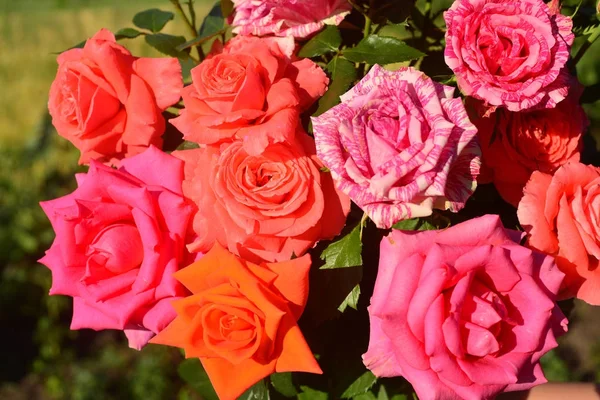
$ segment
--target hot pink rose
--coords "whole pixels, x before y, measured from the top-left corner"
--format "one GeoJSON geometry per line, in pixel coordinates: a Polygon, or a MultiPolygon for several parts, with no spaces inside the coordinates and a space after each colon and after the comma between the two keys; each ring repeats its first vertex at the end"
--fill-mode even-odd
{"type": "Polygon", "coordinates": [[[184,134],[185,139],[202,144],[215,144],[243,138],[245,149],[254,154],[259,154],[269,144],[293,139],[300,112],[309,106],[327,90],[328,78],[319,66],[307,59],[295,60],[293,56],[294,46],[293,38],[264,38],[236,37],[227,43],[222,53],[209,58],[192,70],[192,85],[186,87],[182,93],[185,105],[179,117],[170,121],[184,134]]]}
{"type": "Polygon", "coordinates": [[[556,263],[565,274],[561,297],[576,297],[594,305],[600,305],[600,168],[574,162],[565,164],[552,175],[537,171],[533,173],[524,190],[524,194],[518,207],[519,222],[528,234],[528,245],[537,250],[556,256],[556,263]]]}
{"type": "Polygon", "coordinates": [[[185,161],[185,171],[184,194],[198,205],[198,210],[194,218],[193,227],[198,239],[189,247],[192,251],[208,252],[216,241],[233,253],[253,262],[266,261],[287,261],[294,255],[301,256],[318,241],[335,237],[343,228],[350,206],[349,198],[335,190],[330,174],[320,171],[321,163],[316,159],[313,139],[299,130],[294,141],[268,145],[260,155],[250,155],[240,141],[222,145],[177,152],[173,154],[185,161]]]}
{"type": "Polygon", "coordinates": [[[74,144],[81,152],[80,164],[88,164],[92,159],[105,163],[118,164],[121,159],[142,152],[151,145],[162,146],[161,136],[165,128],[165,122],[161,112],[180,100],[180,92],[183,86],[181,68],[176,58],[139,58],[132,56],[128,50],[116,43],[114,35],[106,29],[102,29],[87,41],[83,49],[71,49],[58,56],[58,71],[50,90],[48,106],[52,121],[58,133],[74,144]]]}
{"type": "Polygon", "coordinates": [[[534,107],[551,108],[567,96],[569,84],[568,72],[561,73],[569,57],[569,51],[574,39],[571,19],[550,8],[541,0],[456,0],[444,16],[447,26],[445,56],[446,63],[455,72],[459,87],[464,94],[483,100],[494,106],[503,106],[512,111],[518,111],[534,107]]]}
{"type": "Polygon", "coordinates": [[[369,349],[363,358],[365,364],[378,377],[403,376],[411,383],[420,399],[493,399],[499,392],[524,390],[546,382],[539,363],[541,356],[558,345],[555,338],[565,332],[567,321],[554,301],[564,275],[555,264],[553,258],[519,246],[520,232],[505,230],[497,216],[489,215],[465,222],[442,231],[403,232],[395,230],[382,240],[379,270],[369,311],[371,326],[369,349]]]}
{"type": "Polygon", "coordinates": [[[391,73],[376,65],[357,85],[341,97],[342,103],[312,120],[318,156],[330,170],[338,188],[347,194],[381,228],[389,228],[399,220],[430,215],[434,207],[459,211],[475,189],[479,166],[479,146],[476,140],[476,129],[469,120],[461,100],[453,97],[454,88],[436,83],[416,69],[404,68],[391,73]]]}
{"type": "Polygon", "coordinates": [[[260,36],[272,34],[278,36],[290,36],[298,38],[304,38],[320,30],[326,25],[339,25],[352,8],[350,3],[346,0],[233,0],[235,11],[233,22],[234,32],[243,35],[255,35],[260,36]]]}
{"type": "Polygon", "coordinates": [[[155,334],[161,331],[176,315],[169,302],[187,293],[171,275],[189,261],[184,242],[193,207],[182,195],[183,162],[151,146],[142,154],[123,160],[118,171],[92,160],[88,174],[77,174],[79,187],[69,195],[41,203],[56,233],[55,241],[40,262],[51,269],[53,281],[50,295],[60,294],[73,297],[73,317],[71,329],[89,328],[94,330],[111,329],[125,330],[131,347],[139,349],[155,334]]]}

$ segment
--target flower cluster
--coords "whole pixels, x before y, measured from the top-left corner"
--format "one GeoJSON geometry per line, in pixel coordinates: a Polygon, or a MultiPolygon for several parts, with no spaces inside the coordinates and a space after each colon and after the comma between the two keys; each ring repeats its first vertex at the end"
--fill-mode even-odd
{"type": "MultiPolygon", "coordinates": [[[[78,188],[69,195],[40,203],[57,235],[41,262],[52,271],[52,293],[74,298],[72,329],[123,329],[132,348],[141,349],[147,342],[183,348],[186,356],[200,359],[220,399],[234,399],[258,381],[276,372],[297,371],[323,373],[298,323],[309,298],[309,280],[319,279],[317,250],[330,268],[355,267],[362,262],[360,241],[368,217],[380,232],[377,253],[379,268],[368,312],[370,342],[363,355],[364,365],[379,377],[404,376],[422,399],[489,399],[501,392],[523,390],[545,382],[539,360],[566,330],[567,322],[556,301],[573,296],[600,305],[600,169],[580,163],[582,136],[589,122],[579,102],[583,88],[565,67],[573,39],[571,19],[560,14],[556,2],[547,5],[541,0],[456,0],[446,13],[445,59],[463,96],[416,68],[381,65],[361,59],[369,46],[397,40],[377,35],[367,15],[364,40],[354,40],[354,29],[330,28],[361,8],[344,0],[233,1],[233,39],[215,32],[211,50],[191,71],[186,87],[177,58],[136,58],[103,29],[80,48],[60,54],[58,73],[50,91],[49,107],[55,129],[81,151],[80,163],[90,165],[87,173],[77,175],[78,188]],[[493,183],[501,197],[515,207],[523,232],[505,228],[493,210],[472,213],[477,184],[493,183]],[[401,230],[414,220],[449,222],[424,232],[401,230]],[[299,57],[299,43],[308,40],[314,59],[299,57]],[[178,112],[167,131],[163,112],[172,105],[178,112]],[[177,131],[184,146],[163,148],[177,131]],[[354,230],[325,249],[326,242],[354,230]]],[[[310,292],[318,304],[324,293],[310,292]]]]}

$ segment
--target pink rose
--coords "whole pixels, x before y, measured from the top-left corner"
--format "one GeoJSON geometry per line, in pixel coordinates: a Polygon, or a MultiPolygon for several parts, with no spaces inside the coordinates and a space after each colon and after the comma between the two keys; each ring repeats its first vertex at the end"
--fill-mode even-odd
{"type": "Polygon", "coordinates": [[[161,136],[165,129],[165,122],[161,113],[170,106],[178,102],[183,84],[180,64],[176,58],[136,58],[122,46],[116,43],[114,35],[106,29],[102,29],[87,41],[83,49],[71,49],[58,56],[58,71],[50,90],[48,106],[52,121],[58,133],[74,144],[81,152],[80,164],[87,164],[92,160],[118,165],[120,160],[143,151],[151,145],[162,146],[161,136]]]}
{"type": "Polygon", "coordinates": [[[491,399],[500,392],[524,390],[546,381],[539,363],[541,356],[557,345],[555,337],[565,333],[567,321],[554,300],[564,277],[552,258],[520,246],[521,233],[504,229],[498,216],[486,215],[440,231],[405,232],[396,230],[382,240],[379,270],[369,311],[371,326],[369,349],[362,357],[365,364],[378,377],[403,376],[411,383],[420,399],[491,399]]]}
{"type": "Polygon", "coordinates": [[[182,195],[183,163],[152,146],[142,154],[123,160],[118,171],[92,160],[88,174],[77,174],[79,187],[69,195],[41,203],[56,233],[55,241],[40,262],[51,269],[53,281],[50,295],[62,294],[73,297],[73,315],[71,329],[89,328],[94,330],[111,329],[125,330],[131,347],[139,349],[155,334],[161,331],[176,315],[169,302],[187,293],[173,277],[173,273],[189,261],[184,242],[193,207],[182,195]]]}
{"type": "Polygon", "coordinates": [[[348,0],[233,0],[235,11],[233,22],[234,32],[243,35],[253,35],[260,36],[272,34],[278,36],[290,36],[298,38],[304,38],[320,30],[326,25],[339,25],[352,8],[348,0]]]}
{"type": "Polygon", "coordinates": [[[292,38],[262,38],[236,37],[227,43],[222,53],[210,57],[192,70],[192,85],[186,87],[182,93],[185,105],[179,117],[170,121],[184,134],[184,139],[202,144],[216,144],[243,138],[245,148],[253,154],[259,154],[269,144],[293,139],[300,112],[307,108],[327,90],[328,78],[320,67],[308,59],[294,60],[294,42],[292,38]]]}
{"type": "Polygon", "coordinates": [[[294,141],[268,145],[260,155],[250,155],[240,141],[222,145],[175,152],[174,154],[185,161],[185,179],[183,189],[186,196],[194,201],[199,207],[192,223],[196,238],[189,250],[206,253],[217,242],[235,254],[253,262],[268,261],[287,261],[294,255],[301,256],[318,241],[335,237],[344,226],[351,202],[345,195],[336,191],[330,174],[319,170],[321,165],[315,155],[314,142],[307,134],[299,130],[294,141]]]}
{"type": "Polygon", "coordinates": [[[446,37],[445,61],[456,75],[459,87],[464,94],[483,100],[494,106],[504,106],[513,112],[535,107],[552,108],[568,95],[569,73],[562,72],[569,57],[569,51],[574,39],[571,19],[550,8],[541,0],[457,0],[445,14],[447,28],[446,37]]]}
{"type": "Polygon", "coordinates": [[[431,215],[433,207],[460,211],[475,188],[479,167],[479,146],[476,140],[476,129],[469,120],[461,100],[453,97],[453,88],[436,83],[424,74],[412,68],[403,68],[391,73],[376,65],[357,85],[341,97],[342,103],[312,120],[318,156],[330,170],[338,188],[347,194],[381,228],[388,228],[400,220],[431,215]]]}

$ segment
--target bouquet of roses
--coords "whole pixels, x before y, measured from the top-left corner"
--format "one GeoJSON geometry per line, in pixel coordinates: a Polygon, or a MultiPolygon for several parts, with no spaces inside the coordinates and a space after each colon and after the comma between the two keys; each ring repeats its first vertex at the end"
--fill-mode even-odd
{"type": "Polygon", "coordinates": [[[57,236],[41,262],[53,272],[51,294],[73,297],[72,329],[123,330],[131,347],[139,350],[149,343],[182,348],[187,359],[179,369],[198,368],[190,382],[204,398],[395,399],[414,390],[420,399],[491,399],[501,392],[525,390],[546,381],[539,361],[567,330],[567,320],[556,301],[573,297],[600,305],[600,169],[579,162],[587,120],[579,101],[583,90],[572,67],[600,32],[597,27],[571,63],[569,53],[575,37],[572,17],[564,15],[557,0],[457,0],[453,3],[370,0],[224,0],[216,4],[198,27],[194,5],[171,1],[190,38],[160,32],[175,14],[154,8],[135,15],[132,27],[113,34],[104,28],[81,45],[58,55],[58,73],[50,91],[49,108],[56,131],[81,151],[80,163],[90,168],[75,177],[79,187],[68,195],[41,203],[57,236]],[[139,37],[170,58],[137,58],[117,41],[139,37]]]}

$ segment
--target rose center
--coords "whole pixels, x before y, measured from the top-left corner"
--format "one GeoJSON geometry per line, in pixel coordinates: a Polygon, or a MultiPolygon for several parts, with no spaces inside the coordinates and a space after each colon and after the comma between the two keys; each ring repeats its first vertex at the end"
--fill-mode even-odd
{"type": "Polygon", "coordinates": [[[481,357],[498,352],[500,349],[500,344],[497,338],[500,335],[503,321],[507,318],[508,313],[503,301],[499,295],[482,284],[474,281],[471,293],[466,296],[461,314],[462,325],[461,328],[461,335],[464,347],[468,354],[477,357],[481,357]]]}
{"type": "Polygon", "coordinates": [[[130,224],[114,224],[102,230],[96,237],[89,247],[89,255],[94,255],[97,261],[99,259],[103,260],[104,268],[113,273],[117,274],[121,274],[139,267],[143,260],[144,256],[144,251],[142,241],[137,227],[130,224]]]}

